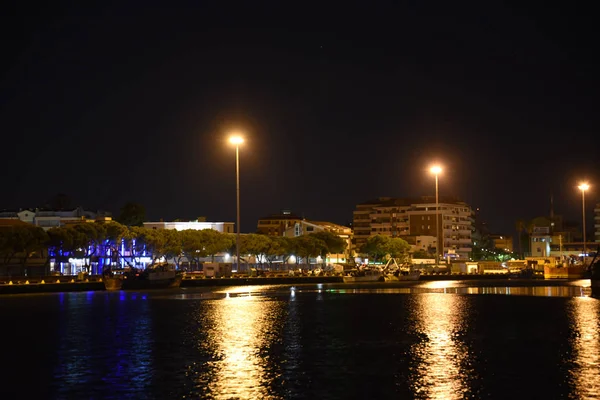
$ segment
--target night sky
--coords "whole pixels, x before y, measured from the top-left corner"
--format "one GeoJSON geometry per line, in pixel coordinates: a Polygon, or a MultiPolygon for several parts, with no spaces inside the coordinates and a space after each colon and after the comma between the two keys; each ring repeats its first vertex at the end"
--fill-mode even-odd
{"type": "Polygon", "coordinates": [[[435,194],[434,180],[426,169],[435,160],[446,166],[440,181],[440,194],[457,196],[477,208],[494,233],[514,233],[515,220],[549,214],[550,195],[554,196],[555,212],[579,222],[582,198],[575,185],[584,177],[594,185],[586,197],[591,225],[593,204],[600,200],[599,89],[594,11],[573,3],[530,8],[518,3],[425,1],[407,7],[385,2],[156,2],[138,2],[52,2],[45,6],[25,1],[6,5],[0,18],[3,61],[0,79],[0,111],[2,191],[0,208],[36,207],[59,193],[68,194],[74,205],[117,212],[126,201],[143,203],[151,220],[192,219],[202,215],[213,221],[235,221],[235,151],[227,141],[228,132],[239,129],[247,140],[241,151],[241,200],[242,232],[254,232],[259,217],[287,208],[310,219],[350,223],[355,204],[380,196],[415,196],[435,194]]]}

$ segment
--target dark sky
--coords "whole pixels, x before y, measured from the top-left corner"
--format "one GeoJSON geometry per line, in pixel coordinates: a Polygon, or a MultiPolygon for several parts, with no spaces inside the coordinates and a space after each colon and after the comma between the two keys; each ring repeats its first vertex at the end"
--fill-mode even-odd
{"type": "MultiPolygon", "coordinates": [[[[372,197],[434,195],[434,180],[427,172],[428,165],[437,159],[447,168],[440,178],[440,194],[457,196],[479,208],[493,231],[512,234],[515,220],[549,213],[549,195],[554,194],[555,211],[577,221],[581,214],[581,197],[575,186],[581,177],[600,184],[599,96],[596,29],[593,10],[569,2],[554,6],[527,7],[518,3],[426,1],[401,6],[392,2],[163,2],[56,2],[40,5],[22,1],[5,7],[1,20],[2,68],[0,78],[0,111],[2,191],[0,208],[34,207],[63,192],[70,196],[74,205],[117,212],[127,200],[144,204],[151,220],[207,216],[209,220],[235,221],[235,150],[225,141],[230,130],[243,131],[247,142],[241,150],[242,232],[254,231],[258,217],[288,208],[310,219],[349,223],[355,205],[372,197]]],[[[599,191],[592,188],[587,197],[589,222],[599,191]]]]}

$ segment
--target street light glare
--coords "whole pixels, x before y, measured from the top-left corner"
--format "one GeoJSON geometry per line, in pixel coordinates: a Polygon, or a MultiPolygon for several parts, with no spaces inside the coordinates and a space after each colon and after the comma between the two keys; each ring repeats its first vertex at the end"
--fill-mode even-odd
{"type": "Polygon", "coordinates": [[[242,144],[244,141],[244,139],[240,136],[233,136],[231,137],[230,137],[229,141],[231,144],[238,145],[242,144]]]}
{"type": "Polygon", "coordinates": [[[577,187],[581,190],[584,191],[588,190],[590,186],[588,186],[590,185],[586,183],[582,183],[577,187]]]}
{"type": "Polygon", "coordinates": [[[440,174],[442,172],[442,168],[441,167],[436,165],[437,166],[433,166],[430,168],[430,172],[434,174],[440,174]]]}

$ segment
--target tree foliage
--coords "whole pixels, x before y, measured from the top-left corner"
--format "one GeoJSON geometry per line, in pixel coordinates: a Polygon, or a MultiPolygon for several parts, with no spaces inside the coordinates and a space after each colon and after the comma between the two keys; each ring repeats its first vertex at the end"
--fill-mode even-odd
{"type": "Polygon", "coordinates": [[[368,238],[366,243],[361,247],[361,252],[368,255],[368,256],[376,261],[381,261],[388,256],[395,258],[399,258],[403,259],[407,257],[410,246],[406,241],[400,238],[392,238],[382,235],[375,235],[368,238]]]}
{"type": "Polygon", "coordinates": [[[327,254],[341,254],[345,252],[347,248],[347,244],[345,240],[339,236],[333,233],[325,231],[318,232],[309,234],[311,236],[321,240],[325,243],[325,247],[321,255],[324,259],[327,254]]]}
{"type": "Polygon", "coordinates": [[[42,253],[48,243],[49,238],[45,231],[41,228],[33,225],[20,225],[12,227],[0,229],[0,259],[3,264],[8,264],[15,258],[19,259],[24,266],[28,259],[36,253],[42,253]]]}
{"type": "MultiPolygon", "coordinates": [[[[138,258],[144,256],[152,257],[153,262],[163,259],[173,260],[178,265],[185,257],[191,263],[199,263],[202,258],[211,257],[223,252],[236,253],[236,235],[208,229],[179,231],[162,229],[152,229],[136,226],[129,227],[114,221],[89,222],[52,228],[46,232],[34,225],[0,230],[0,262],[7,263],[14,259],[20,258],[24,263],[30,255],[45,248],[50,249],[53,257],[76,258],[110,257],[114,260],[120,259],[129,264],[135,264],[138,258]]],[[[346,241],[326,231],[292,238],[254,234],[241,235],[240,257],[251,255],[261,264],[267,263],[272,266],[279,256],[282,262],[287,262],[290,256],[295,255],[306,264],[312,258],[322,256],[324,260],[328,253],[342,253],[346,248],[346,241]]]]}
{"type": "Polygon", "coordinates": [[[122,207],[119,215],[117,221],[122,224],[128,226],[143,226],[143,223],[146,219],[146,211],[144,206],[138,203],[128,202],[122,207]]]}

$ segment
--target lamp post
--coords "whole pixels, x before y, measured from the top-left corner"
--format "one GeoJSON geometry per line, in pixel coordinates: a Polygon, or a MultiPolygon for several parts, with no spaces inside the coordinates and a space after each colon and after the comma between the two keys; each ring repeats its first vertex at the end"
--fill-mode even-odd
{"type": "MultiPolygon", "coordinates": [[[[435,175],[436,204],[436,238],[437,242],[436,251],[436,265],[439,265],[440,257],[440,248],[443,254],[444,249],[443,246],[443,237],[440,241],[439,224],[439,200],[438,179],[438,175],[442,172],[442,168],[438,165],[430,167],[430,172],[435,175]]],[[[443,218],[442,220],[442,226],[443,224],[443,218]]],[[[443,233],[443,226],[442,231],[443,233]]]]}
{"type": "Polygon", "coordinates": [[[244,141],[243,137],[237,136],[232,136],[229,140],[231,144],[235,145],[236,151],[236,212],[237,216],[236,229],[236,257],[237,269],[239,272],[240,266],[239,256],[240,244],[240,179],[239,156],[239,147],[244,141]]]}
{"type": "Polygon", "coordinates": [[[585,204],[585,191],[589,188],[589,184],[585,183],[587,182],[583,182],[577,187],[581,190],[582,194],[582,211],[583,233],[583,259],[585,265],[586,255],[586,237],[585,204]]]}

